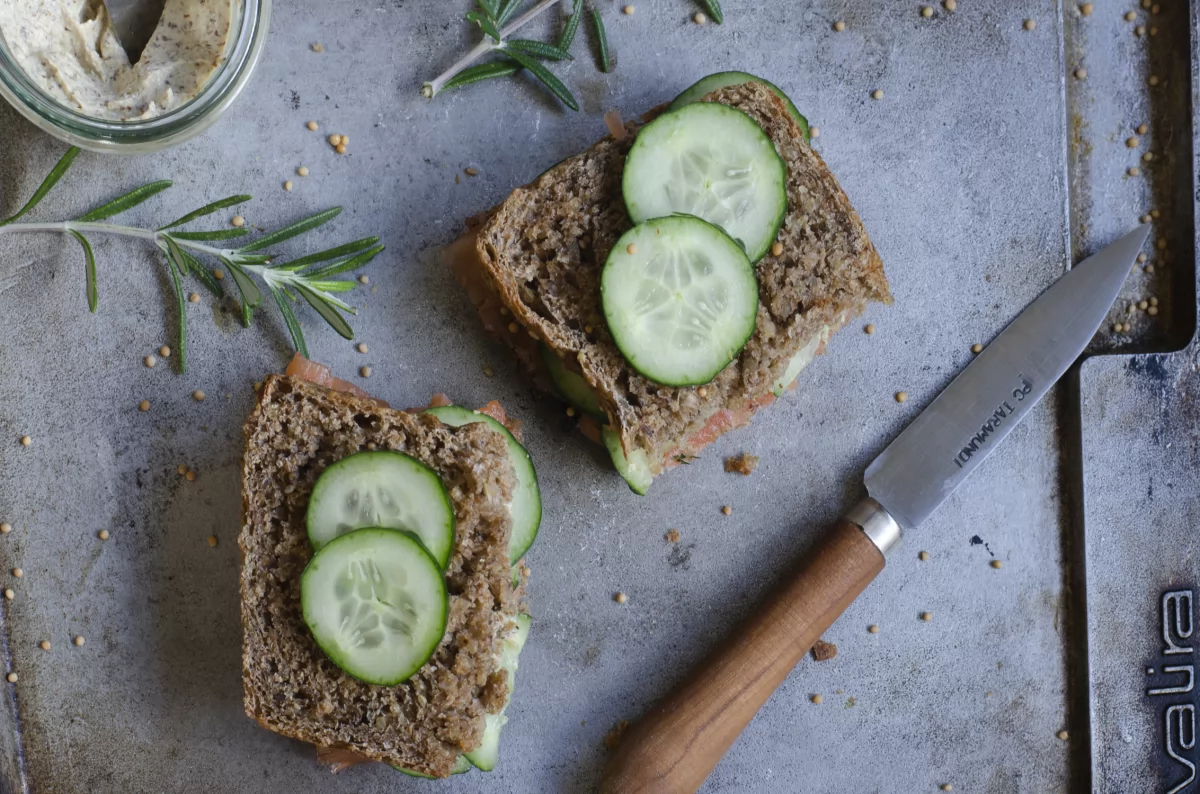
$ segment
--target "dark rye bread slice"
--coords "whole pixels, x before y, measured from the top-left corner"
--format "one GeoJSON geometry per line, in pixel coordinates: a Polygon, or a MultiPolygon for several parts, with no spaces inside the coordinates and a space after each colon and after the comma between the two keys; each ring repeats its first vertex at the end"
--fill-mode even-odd
{"type": "Polygon", "coordinates": [[[535,339],[546,343],[575,369],[575,363],[596,392],[626,451],[645,449],[655,474],[731,428],[747,422],[754,411],[773,400],[772,385],[802,348],[822,353],[825,340],[873,301],[892,302],[882,264],[854,208],[820,157],[808,147],[782,100],[758,82],[724,88],[704,98],[734,107],[750,115],[772,139],[788,170],[788,211],[777,238],[783,252],[765,256],[756,266],[761,295],[756,331],[737,359],[703,388],[669,388],[650,382],[629,369],[612,340],[601,311],[599,276],[612,244],[631,226],[620,191],[625,158],[635,136],[603,139],[590,149],[555,166],[532,183],[513,192],[473,234],[481,281],[464,278],[460,257],[470,235],[447,254],[489,329],[511,345],[535,374],[541,368],[535,339]],[[502,321],[496,315],[495,301],[502,303],[502,321]]]}
{"type": "Polygon", "coordinates": [[[329,390],[302,380],[270,375],[247,422],[243,477],[243,526],[239,539],[243,562],[241,570],[244,704],[247,714],[268,729],[323,747],[349,750],[361,756],[437,776],[448,776],[460,754],[479,745],[486,712],[502,708],[508,686],[496,658],[497,636],[512,622],[518,607],[507,550],[511,527],[508,505],[516,485],[504,439],[481,423],[453,429],[428,416],[387,409],[368,399],[329,390]],[[393,449],[414,456],[438,471],[450,494],[457,516],[455,545],[447,573],[450,607],[446,636],[432,658],[410,680],[397,687],[370,686],[343,673],[318,649],[302,617],[299,593],[300,575],[313,554],[305,530],[305,512],[314,482],[329,464],[365,449],[393,449]]]}

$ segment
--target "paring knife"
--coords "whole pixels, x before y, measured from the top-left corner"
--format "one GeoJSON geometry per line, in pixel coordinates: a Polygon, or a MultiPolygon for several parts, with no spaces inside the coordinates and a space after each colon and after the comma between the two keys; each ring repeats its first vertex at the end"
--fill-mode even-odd
{"type": "Polygon", "coordinates": [[[606,770],[601,790],[606,794],[677,794],[696,791],[766,700],[833,622],[883,569],[886,555],[899,543],[901,531],[921,524],[1006,437],[1082,353],[1106,316],[1150,231],[1143,225],[1071,269],[1024,310],[869,466],[864,479],[869,496],[847,511],[787,583],[745,621],[738,633],[626,734],[606,770]]]}
{"type": "Polygon", "coordinates": [[[104,0],[113,31],[128,55],[131,65],[138,62],[145,48],[158,26],[164,9],[165,0],[104,0]]]}

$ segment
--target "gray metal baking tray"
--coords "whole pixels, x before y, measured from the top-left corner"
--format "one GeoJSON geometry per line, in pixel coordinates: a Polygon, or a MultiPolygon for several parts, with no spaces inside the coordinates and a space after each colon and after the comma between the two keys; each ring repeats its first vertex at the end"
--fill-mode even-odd
{"type": "MultiPolygon", "coordinates": [[[[534,622],[498,770],[436,783],[440,791],[593,792],[605,759],[604,736],[669,690],[784,573],[823,526],[857,497],[860,470],[986,341],[1063,270],[1157,209],[1155,272],[1132,274],[1127,298],[1159,297],[1159,316],[1134,315],[1134,334],[1101,333],[1093,357],[1050,397],[927,525],[912,533],[880,578],[828,633],[838,657],[800,665],[706,783],[705,792],[924,792],[949,782],[958,792],[1168,792],[1198,755],[1175,731],[1196,693],[1146,694],[1183,679],[1162,651],[1162,598],[1197,586],[1198,446],[1195,261],[1195,3],[1161,0],[1161,12],[1101,2],[1086,20],[1073,3],[963,0],[924,19],[918,3],[815,1],[727,4],[725,25],[694,26],[688,0],[642,0],[631,17],[602,1],[619,67],[602,76],[583,55],[558,70],[581,97],[582,113],[565,113],[522,80],[496,81],[425,102],[416,88],[470,44],[465,1],[415,0],[343,4],[296,0],[277,7],[267,56],[242,101],[208,134],[172,152],[128,160],[85,155],[38,213],[56,220],[149,179],[175,178],[177,186],[130,217],[146,224],[236,191],[257,195],[245,216],[265,226],[337,203],[348,208],[332,229],[342,240],[380,233],[390,248],[371,268],[355,327],[372,352],[364,356],[328,331],[309,334],[313,355],[348,376],[364,363],[375,370],[366,386],[396,404],[419,404],[436,390],[472,404],[498,397],[523,419],[544,482],[546,521],[531,557],[534,622]],[[822,132],[815,142],[858,208],[884,259],[897,301],[840,334],[792,394],[638,499],[591,447],[563,427],[560,407],[533,394],[501,349],[487,340],[436,254],[468,217],[605,133],[600,114],[614,105],[630,115],[669,99],[700,76],[728,67],[763,74],[782,86],[822,132]],[[723,473],[721,458],[746,450],[763,461],[749,478],[723,473]],[[351,154],[338,158],[323,140],[330,131],[352,135],[351,154]],[[1130,125],[1150,125],[1137,151],[1124,147],[1130,125]],[[1123,175],[1144,150],[1157,156],[1135,179],[1123,175]]],[[[58,238],[0,238],[0,518],[15,528],[0,540],[2,581],[17,597],[2,604],[5,661],[20,679],[0,689],[0,792],[410,791],[434,786],[377,766],[329,776],[305,746],[263,731],[242,714],[237,599],[240,425],[252,402],[251,383],[287,361],[286,332],[271,318],[243,331],[227,307],[191,306],[189,374],[144,368],[141,357],[174,340],[163,268],[150,252],[124,241],[99,241],[101,312],[87,314],[78,251],[58,238]],[[192,483],[175,474],[182,462],[200,474],[192,483]]],[[[63,150],[0,107],[0,211],[26,197],[63,150]]]]}

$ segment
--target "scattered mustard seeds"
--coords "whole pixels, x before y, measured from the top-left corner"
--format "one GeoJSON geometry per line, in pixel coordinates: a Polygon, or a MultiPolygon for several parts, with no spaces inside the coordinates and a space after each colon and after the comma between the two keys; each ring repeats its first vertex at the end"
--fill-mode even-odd
{"type": "Polygon", "coordinates": [[[98,538],[103,541],[107,541],[110,537],[110,533],[106,528],[98,532],[98,538]]]}
{"type": "Polygon", "coordinates": [[[983,348],[982,344],[976,343],[971,346],[971,353],[978,354],[982,352],[983,348]]]}
{"type": "Polygon", "coordinates": [[[73,644],[78,647],[84,646],[85,642],[85,638],[81,635],[76,635],[73,640],[73,644]]]}
{"type": "Polygon", "coordinates": [[[1027,31],[1033,31],[1036,27],[1036,21],[1033,19],[1026,19],[1023,24],[1024,29],[1027,31]]]}
{"type": "Polygon", "coordinates": [[[999,569],[1003,568],[1003,562],[998,559],[996,560],[992,560],[990,564],[993,569],[999,569]]]}
{"type": "Polygon", "coordinates": [[[246,221],[244,217],[240,215],[235,215],[231,220],[231,226],[240,228],[245,226],[246,221]]]}
{"type": "Polygon", "coordinates": [[[0,523],[0,534],[7,534],[11,533],[12,529],[11,525],[7,523],[0,523]]]}
{"type": "Polygon", "coordinates": [[[1060,730],[1055,734],[1057,738],[1063,741],[1067,741],[1069,739],[1069,735],[1068,731],[1064,730],[1060,730]]]}
{"type": "Polygon", "coordinates": [[[338,134],[331,134],[328,138],[328,142],[332,147],[336,147],[342,144],[342,136],[338,134]]]}
{"type": "Polygon", "coordinates": [[[846,22],[839,20],[834,23],[833,28],[836,32],[841,32],[845,31],[846,27],[846,22]]]}
{"type": "Polygon", "coordinates": [[[627,254],[631,255],[635,255],[638,249],[635,243],[631,243],[627,245],[626,250],[627,254]]]}
{"type": "Polygon", "coordinates": [[[872,99],[877,100],[882,100],[884,97],[884,91],[881,89],[875,89],[871,95],[872,99]]]}
{"type": "Polygon", "coordinates": [[[900,391],[895,394],[895,398],[896,402],[900,403],[904,403],[908,398],[907,392],[903,391],[900,391]]]}
{"type": "Polygon", "coordinates": [[[868,323],[864,328],[864,332],[869,335],[875,334],[875,325],[872,323],[868,323]]]}
{"type": "Polygon", "coordinates": [[[696,12],[693,16],[693,20],[695,24],[700,25],[706,24],[708,20],[706,15],[702,12],[696,12]]]}
{"type": "Polygon", "coordinates": [[[50,640],[44,640],[39,643],[39,647],[44,651],[48,652],[51,651],[52,646],[50,640]]]}
{"type": "Polygon", "coordinates": [[[144,412],[148,412],[151,407],[149,400],[142,400],[138,406],[139,411],[144,412]]]}
{"type": "Polygon", "coordinates": [[[814,705],[819,705],[823,703],[823,696],[820,694],[814,694],[810,696],[810,700],[814,705]]]}
{"type": "Polygon", "coordinates": [[[619,604],[623,604],[627,602],[628,598],[625,593],[618,591],[614,596],[614,601],[619,604]]]}
{"type": "Polygon", "coordinates": [[[732,507],[729,505],[724,505],[721,509],[721,513],[726,516],[730,516],[732,513],[732,507]]]}
{"type": "Polygon", "coordinates": [[[364,378],[371,378],[372,370],[369,366],[365,366],[360,368],[360,376],[364,378]]]}
{"type": "Polygon", "coordinates": [[[772,255],[778,257],[783,253],[783,243],[777,241],[772,244],[771,251],[772,255]]]}

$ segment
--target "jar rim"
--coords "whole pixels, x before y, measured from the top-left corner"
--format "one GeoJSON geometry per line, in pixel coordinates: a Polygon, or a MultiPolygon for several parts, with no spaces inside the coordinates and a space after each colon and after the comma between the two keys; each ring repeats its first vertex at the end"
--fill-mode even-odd
{"type": "Polygon", "coordinates": [[[84,114],[59,102],[34,82],[11,54],[4,40],[0,36],[0,94],[20,113],[40,128],[71,144],[95,151],[129,153],[160,150],[180,143],[198,134],[213,124],[241,92],[258,62],[266,43],[272,0],[232,0],[242,13],[234,15],[231,34],[224,61],[196,95],[183,105],[149,119],[120,120],[104,119],[84,114]]]}

